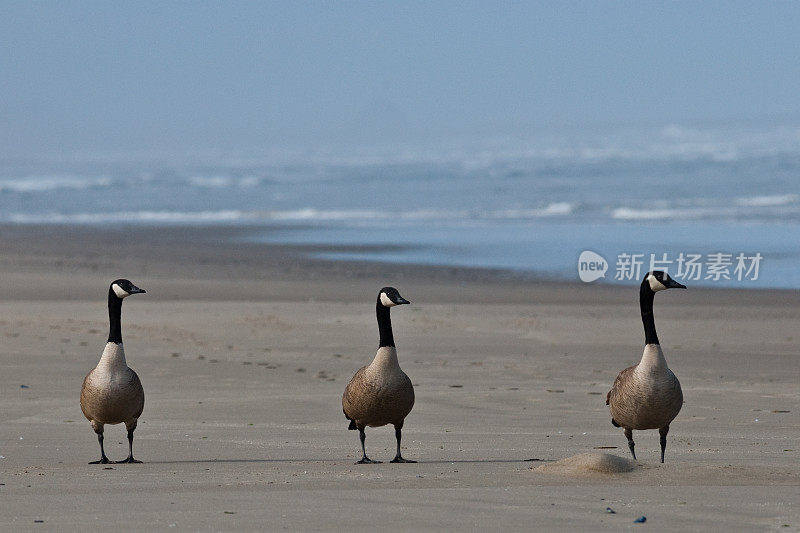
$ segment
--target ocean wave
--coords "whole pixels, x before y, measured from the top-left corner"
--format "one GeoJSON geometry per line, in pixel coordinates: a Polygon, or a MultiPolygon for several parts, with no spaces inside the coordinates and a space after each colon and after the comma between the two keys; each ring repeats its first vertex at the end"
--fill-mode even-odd
{"type": "Polygon", "coordinates": [[[91,224],[114,223],[170,223],[174,224],[199,223],[214,223],[240,221],[248,218],[248,214],[237,210],[222,210],[216,211],[179,212],[171,211],[142,211],[64,214],[60,213],[25,214],[18,213],[9,215],[8,222],[23,224],[91,224]]]}
{"type": "Polygon", "coordinates": [[[29,224],[55,224],[156,223],[177,224],[244,222],[354,222],[392,220],[415,222],[446,220],[479,220],[530,219],[570,215],[574,206],[568,203],[560,202],[533,209],[495,210],[476,211],[472,210],[424,209],[396,212],[374,210],[323,210],[312,208],[288,210],[264,211],[221,210],[209,211],[183,211],[153,210],[91,213],[65,213],[51,212],[34,214],[14,213],[0,218],[12,223],[29,224]]]}
{"type": "Polygon", "coordinates": [[[639,209],[624,207],[618,207],[611,210],[611,218],[619,220],[663,220],[674,219],[697,218],[702,214],[700,210],[678,209],[663,208],[655,209],[639,209]]]}
{"type": "Polygon", "coordinates": [[[782,206],[797,203],[800,199],[800,195],[794,194],[785,194],[783,195],[777,195],[757,196],[741,198],[737,199],[737,205],[755,207],[765,207],[782,206]]]}
{"type": "Polygon", "coordinates": [[[762,197],[763,199],[752,198],[748,203],[741,203],[737,202],[733,205],[712,207],[704,205],[689,207],[659,207],[646,209],[626,207],[618,207],[610,209],[610,215],[612,219],[629,221],[664,220],[732,220],[766,221],[785,219],[797,219],[800,215],[800,206],[785,198],[773,197],[762,197]]]}
{"type": "Polygon", "coordinates": [[[216,175],[212,176],[191,176],[185,180],[190,186],[207,189],[207,188],[218,189],[236,187],[242,188],[259,186],[262,182],[262,179],[255,176],[249,176],[237,177],[222,175],[216,175]]]}
{"type": "Polygon", "coordinates": [[[388,220],[393,219],[410,221],[476,219],[527,219],[568,215],[572,213],[575,205],[567,202],[555,202],[539,208],[518,209],[482,210],[456,209],[422,209],[396,212],[392,211],[370,210],[322,210],[310,208],[282,211],[272,211],[260,213],[261,218],[282,221],[343,221],[388,220]]]}
{"type": "Polygon", "coordinates": [[[389,218],[403,215],[371,210],[321,210],[313,208],[301,208],[301,209],[281,211],[268,211],[259,213],[261,218],[278,221],[324,221],[347,220],[364,220],[389,218]]]}
{"type": "Polygon", "coordinates": [[[111,186],[113,179],[106,177],[81,177],[66,175],[61,176],[57,175],[51,176],[34,176],[23,178],[5,179],[0,181],[0,192],[7,191],[19,193],[31,193],[46,192],[61,189],[84,189],[106,187],[111,186]]]}

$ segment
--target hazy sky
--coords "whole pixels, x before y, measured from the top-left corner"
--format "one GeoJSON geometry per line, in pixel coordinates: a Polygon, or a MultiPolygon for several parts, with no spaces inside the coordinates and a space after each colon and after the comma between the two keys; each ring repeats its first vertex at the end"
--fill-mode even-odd
{"type": "Polygon", "coordinates": [[[571,127],[641,123],[692,123],[706,120],[799,119],[800,111],[800,3],[796,2],[398,2],[41,2],[0,0],[0,153],[85,150],[240,149],[435,140],[463,136],[524,135],[566,125],[571,127]]]}

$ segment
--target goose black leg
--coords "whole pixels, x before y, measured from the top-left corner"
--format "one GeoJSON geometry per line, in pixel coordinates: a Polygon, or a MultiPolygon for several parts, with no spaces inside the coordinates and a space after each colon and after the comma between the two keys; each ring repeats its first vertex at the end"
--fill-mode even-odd
{"type": "Polygon", "coordinates": [[[104,451],[104,447],[103,443],[104,439],[103,433],[97,433],[98,437],[98,441],[100,445],[101,449],[101,459],[97,461],[92,461],[87,464],[107,464],[111,462],[106,456],[104,451]]]}
{"type": "Polygon", "coordinates": [[[401,435],[402,423],[395,426],[395,432],[397,443],[397,452],[395,458],[390,462],[395,463],[416,463],[416,461],[406,459],[402,457],[401,452],[401,435]]]}
{"type": "Polygon", "coordinates": [[[132,453],[133,433],[134,429],[128,430],[129,454],[127,459],[121,461],[117,461],[117,463],[142,463],[142,461],[136,460],[133,457],[132,453]]]}
{"type": "Polygon", "coordinates": [[[358,428],[359,434],[362,450],[362,459],[355,464],[377,464],[382,462],[380,461],[375,461],[370,459],[366,456],[365,447],[365,435],[364,428],[358,428]]]}
{"type": "Polygon", "coordinates": [[[667,439],[666,438],[669,431],[669,425],[659,429],[660,438],[661,452],[661,463],[664,463],[665,452],[667,439]]]}
{"type": "Polygon", "coordinates": [[[635,444],[633,440],[632,434],[632,430],[627,428],[624,429],[624,434],[628,441],[629,448],[634,460],[636,460],[636,457],[634,449],[635,448],[635,444]]]}

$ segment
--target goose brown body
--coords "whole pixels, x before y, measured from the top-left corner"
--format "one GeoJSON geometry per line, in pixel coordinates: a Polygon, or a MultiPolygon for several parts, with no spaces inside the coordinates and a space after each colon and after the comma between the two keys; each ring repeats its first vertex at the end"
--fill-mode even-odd
{"type": "Polygon", "coordinates": [[[95,431],[106,424],[111,425],[125,423],[128,430],[135,428],[144,406],[144,391],[136,372],[126,365],[123,344],[108,343],[98,365],[84,378],[80,398],[80,403],[83,414],[92,424],[95,431]]]}
{"type": "Polygon", "coordinates": [[[358,428],[383,426],[389,424],[400,425],[413,408],[414,402],[414,390],[411,381],[399,366],[395,347],[380,347],[372,363],[359,369],[346,387],[342,398],[343,412],[358,428]]]}
{"type": "Polygon", "coordinates": [[[607,400],[613,420],[621,427],[637,430],[657,429],[668,426],[681,410],[683,403],[683,396],[679,381],[667,366],[660,346],[656,344],[647,344],[641,362],[620,372],[607,396],[607,400]]]}

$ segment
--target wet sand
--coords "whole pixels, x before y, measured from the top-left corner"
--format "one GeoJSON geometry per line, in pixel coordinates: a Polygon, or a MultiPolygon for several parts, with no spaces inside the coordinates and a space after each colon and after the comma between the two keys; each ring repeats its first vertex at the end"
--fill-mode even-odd
{"type": "MultiPolygon", "coordinates": [[[[691,290],[660,293],[655,302],[656,322],[667,360],[682,383],[686,405],[671,426],[666,465],[659,464],[658,432],[635,432],[639,459],[630,471],[590,468],[584,454],[608,453],[629,458],[623,431],[612,426],[604,397],[618,371],[638,361],[644,341],[635,288],[555,283],[497,271],[310,260],[310,248],[229,243],[247,229],[106,229],[0,226],[0,526],[13,530],[134,529],[223,530],[525,529],[588,530],[653,527],[659,530],[800,530],[800,297],[797,291],[691,290]],[[413,304],[392,311],[400,364],[415,384],[417,402],[404,427],[403,454],[418,464],[353,465],[360,456],[357,432],[348,431],[339,398],[354,371],[371,360],[378,345],[373,303],[380,286],[395,285],[413,304]],[[125,300],[122,329],[129,365],[138,372],[146,391],[146,405],[135,436],[134,453],[144,464],[87,465],[100,456],[97,441],[77,402],[82,378],[97,362],[107,336],[106,291],[110,280],[126,276],[149,292],[125,300]]],[[[367,451],[372,458],[387,461],[395,454],[393,430],[367,428],[367,451]]],[[[106,427],[106,451],[112,460],[128,455],[123,426],[106,427]]]]}

